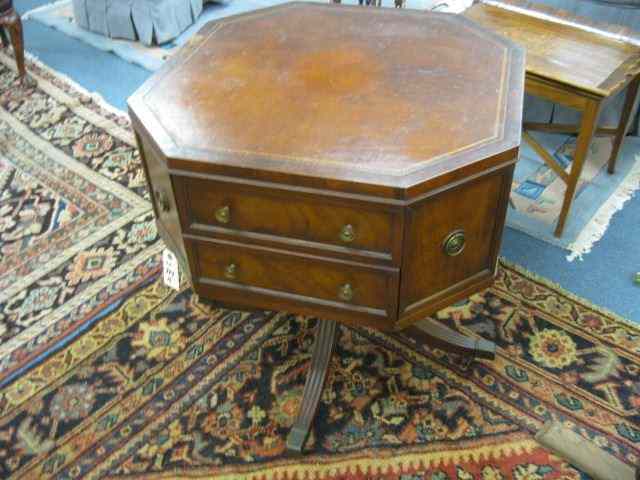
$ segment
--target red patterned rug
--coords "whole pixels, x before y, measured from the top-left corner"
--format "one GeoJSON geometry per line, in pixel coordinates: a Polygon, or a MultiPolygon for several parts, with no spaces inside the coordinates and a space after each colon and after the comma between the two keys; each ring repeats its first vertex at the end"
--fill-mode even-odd
{"type": "MultiPolygon", "coordinates": [[[[413,343],[410,338],[340,325],[331,370],[304,457],[291,456],[285,449],[285,439],[301,398],[316,320],[284,313],[230,311],[199,301],[190,289],[172,293],[156,279],[157,255],[135,264],[136,255],[157,245],[155,239],[136,232],[149,221],[145,212],[123,224],[83,248],[51,270],[34,262],[28,271],[44,271],[35,284],[18,287],[13,295],[24,296],[14,309],[1,308],[3,325],[9,325],[6,312],[28,314],[30,296],[42,306],[51,299],[37,289],[63,284],[69,297],[55,296],[50,313],[78,300],[86,321],[64,323],[72,331],[60,330],[46,313],[23,317],[58,334],[43,342],[36,357],[27,341],[4,376],[0,396],[0,477],[23,480],[57,478],[187,479],[200,478],[230,479],[559,480],[575,480],[588,478],[537,443],[533,436],[549,419],[558,421],[629,465],[638,465],[640,450],[640,329],[512,266],[502,263],[494,287],[438,314],[436,318],[457,330],[496,341],[498,349],[495,361],[473,361],[413,343]],[[104,278],[112,278],[109,291],[92,286],[104,278]],[[129,262],[124,275],[111,276],[129,262]],[[101,258],[91,262],[86,251],[101,258]],[[140,275],[137,284],[128,274],[140,275]]],[[[61,189],[79,174],[60,173],[58,186],[23,173],[14,173],[0,193],[8,198],[36,198],[58,213],[59,222],[41,222],[51,232],[80,243],[72,224],[97,209],[109,218],[127,214],[145,196],[123,178],[139,178],[135,165],[120,177],[113,166],[114,183],[103,183],[96,174],[107,177],[105,163],[81,155],[104,144],[87,142],[73,154],[77,141],[54,148],[67,154],[63,166],[75,168],[87,182],[80,190],[61,189]],[[103,203],[89,198],[70,201],[82,192],[88,196],[102,187],[103,203]]],[[[13,86],[14,73],[0,53],[0,134],[10,125],[24,134],[13,149],[25,149],[35,141],[47,153],[39,123],[25,113],[30,108],[43,117],[43,109],[19,106],[12,109],[5,102],[33,102],[25,98],[6,100],[6,85],[13,86]]],[[[40,254],[57,257],[58,248],[36,230],[0,261],[18,264],[40,254]]],[[[51,102],[51,91],[74,96],[72,87],[51,76],[49,83],[39,82],[42,102],[51,102]]],[[[111,113],[90,109],[82,119],[92,131],[115,120],[111,113]]],[[[47,80],[49,73],[30,64],[36,75],[47,80]]],[[[6,339],[18,338],[21,331],[5,330],[6,339]]],[[[22,150],[25,163],[37,152],[22,150]]],[[[121,133],[128,132],[127,123],[118,119],[121,133]]],[[[130,144],[117,144],[130,153],[130,144]]]]}
{"type": "Polygon", "coordinates": [[[533,435],[547,420],[557,420],[632,466],[638,462],[640,434],[638,427],[640,331],[510,266],[502,265],[494,288],[439,313],[440,320],[464,332],[495,339],[499,345],[497,360],[467,362],[459,357],[413,344],[408,338],[341,326],[337,350],[305,457],[290,456],[285,449],[285,439],[300,400],[316,320],[282,313],[229,311],[199,302],[189,289],[171,294],[158,281],[147,286],[102,319],[89,331],[12,383],[2,394],[0,417],[0,466],[3,477],[19,479],[69,478],[281,478],[434,480],[503,479],[531,480],[588,478],[535,442],[533,435]]]}

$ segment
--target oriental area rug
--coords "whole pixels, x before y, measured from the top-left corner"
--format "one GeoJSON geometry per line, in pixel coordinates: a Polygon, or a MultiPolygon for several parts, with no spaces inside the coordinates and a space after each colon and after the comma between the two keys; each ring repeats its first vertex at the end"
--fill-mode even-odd
{"type": "Polygon", "coordinates": [[[93,324],[131,293],[155,277],[160,266],[159,245],[150,202],[146,198],[146,184],[128,122],[123,116],[104,109],[89,96],[34,64],[30,64],[30,71],[38,83],[38,87],[26,88],[17,83],[14,59],[0,53],[0,389],[5,386],[54,348],[59,348],[93,324]]]}
{"type": "Polygon", "coordinates": [[[286,452],[285,440],[301,398],[317,319],[276,312],[241,312],[199,300],[186,284],[178,292],[167,289],[159,278],[161,242],[157,238],[128,121],[69,83],[31,61],[27,67],[39,84],[32,89],[17,85],[12,60],[0,52],[0,296],[1,353],[0,382],[0,478],[17,479],[119,479],[524,480],[584,480],[588,477],[535,441],[534,436],[546,422],[556,421],[630,466],[638,465],[640,457],[640,329],[512,265],[501,263],[494,287],[436,314],[437,320],[467,334],[496,341],[496,360],[471,360],[422,345],[401,334],[340,326],[335,354],[305,455],[297,457],[286,452]]]}

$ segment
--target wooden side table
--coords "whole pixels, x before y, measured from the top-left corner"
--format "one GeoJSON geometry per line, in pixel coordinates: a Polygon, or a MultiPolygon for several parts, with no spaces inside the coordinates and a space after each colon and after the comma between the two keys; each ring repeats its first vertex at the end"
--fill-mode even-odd
{"type": "Polygon", "coordinates": [[[9,31],[9,35],[12,43],[17,64],[19,74],[23,82],[26,78],[26,71],[24,61],[24,52],[22,26],[20,17],[14,8],[11,0],[0,0],[0,37],[2,41],[2,46],[9,47],[9,41],[5,29],[9,31]]]}
{"type": "Polygon", "coordinates": [[[363,8],[304,2],[295,2],[210,22],[129,99],[130,112],[151,192],[159,233],[181,261],[197,295],[232,305],[301,313],[321,318],[297,418],[287,440],[288,449],[302,451],[318,404],[334,346],[337,322],[392,331],[408,330],[409,335],[470,356],[493,357],[496,345],[484,339],[466,337],[431,320],[429,315],[491,285],[494,278],[514,166],[518,156],[524,83],[523,49],[458,15],[386,8],[363,8]]]}
{"type": "Polygon", "coordinates": [[[613,33],[604,26],[589,25],[583,20],[570,19],[558,12],[536,11],[521,7],[519,3],[486,1],[475,5],[465,12],[465,16],[509,38],[525,47],[527,56],[525,89],[527,93],[576,109],[582,113],[580,125],[568,125],[537,123],[525,123],[523,127],[523,138],[567,185],[562,207],[555,231],[557,238],[562,234],[589,148],[594,134],[615,136],[608,167],[609,173],[614,173],[616,160],[624,138],[628,130],[637,101],[637,95],[640,84],[640,41],[631,37],[613,33]],[[554,159],[528,132],[533,130],[560,133],[578,133],[574,159],[568,174],[554,159]],[[618,126],[597,128],[597,119],[602,106],[628,85],[626,100],[618,126]]]}

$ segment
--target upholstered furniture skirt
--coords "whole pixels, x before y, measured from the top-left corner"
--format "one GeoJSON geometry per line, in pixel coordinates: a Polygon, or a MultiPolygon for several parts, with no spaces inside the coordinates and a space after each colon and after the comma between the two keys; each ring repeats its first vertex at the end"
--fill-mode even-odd
{"type": "Polygon", "coordinates": [[[173,39],[194,23],[202,10],[204,0],[73,0],[74,17],[77,23],[82,27],[105,36],[139,41],[147,45],[164,43],[173,39]]]}

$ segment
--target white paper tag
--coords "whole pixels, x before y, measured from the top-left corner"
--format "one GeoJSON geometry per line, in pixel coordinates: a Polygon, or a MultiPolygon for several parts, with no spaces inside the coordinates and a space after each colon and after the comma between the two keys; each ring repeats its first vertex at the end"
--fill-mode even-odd
{"type": "Polygon", "coordinates": [[[179,269],[178,262],[175,254],[168,249],[165,248],[163,252],[163,280],[166,285],[172,289],[179,290],[180,286],[179,269]]]}

